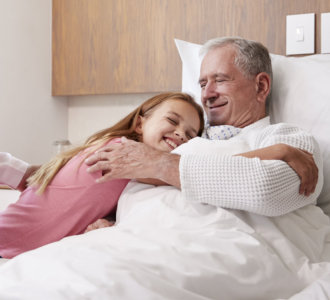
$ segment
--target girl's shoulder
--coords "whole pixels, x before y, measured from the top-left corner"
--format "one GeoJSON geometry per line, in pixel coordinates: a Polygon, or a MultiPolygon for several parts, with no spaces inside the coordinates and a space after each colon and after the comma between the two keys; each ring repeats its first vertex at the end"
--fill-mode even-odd
{"type": "Polygon", "coordinates": [[[121,138],[119,136],[118,138],[114,138],[106,142],[105,145],[107,145],[113,143],[120,143],[121,142],[121,138]]]}

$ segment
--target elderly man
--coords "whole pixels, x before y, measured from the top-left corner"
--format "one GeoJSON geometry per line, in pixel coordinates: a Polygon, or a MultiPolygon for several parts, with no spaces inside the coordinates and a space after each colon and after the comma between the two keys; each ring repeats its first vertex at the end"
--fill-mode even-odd
{"type": "Polygon", "coordinates": [[[202,49],[205,54],[201,66],[199,82],[202,90],[202,103],[208,118],[204,139],[197,137],[177,151],[181,155],[158,152],[143,144],[125,140],[121,144],[104,148],[85,162],[91,166],[89,171],[103,170],[105,175],[98,181],[102,182],[111,178],[151,178],[163,181],[168,184],[181,188],[183,196],[187,201],[200,202],[227,208],[244,210],[268,216],[274,216],[284,214],[309,204],[315,203],[322,187],[322,165],[318,146],[312,136],[293,126],[286,124],[270,125],[269,118],[266,114],[266,100],[270,92],[272,74],[270,57],[267,49],[259,43],[239,38],[219,38],[207,42],[202,49]],[[304,160],[312,165],[314,160],[320,172],[315,192],[313,181],[308,179],[312,184],[302,185],[304,190],[299,191],[299,178],[289,165],[292,157],[305,155],[304,160]],[[230,133],[231,139],[221,140],[224,133],[230,133]],[[286,145],[295,146],[294,155],[288,150],[286,145]],[[263,160],[255,158],[259,153],[263,153],[263,160]],[[244,156],[231,155],[245,152],[244,156]],[[305,151],[313,154],[309,159],[305,151]]]}

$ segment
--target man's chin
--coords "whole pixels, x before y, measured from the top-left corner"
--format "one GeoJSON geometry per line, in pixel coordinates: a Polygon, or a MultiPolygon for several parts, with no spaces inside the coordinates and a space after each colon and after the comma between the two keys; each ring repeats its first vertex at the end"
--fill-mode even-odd
{"type": "Polygon", "coordinates": [[[226,120],[225,107],[221,107],[210,110],[209,109],[207,116],[209,124],[213,126],[226,124],[226,120]]]}
{"type": "Polygon", "coordinates": [[[225,125],[226,123],[224,122],[226,122],[225,118],[219,117],[218,115],[216,116],[209,115],[208,117],[208,121],[211,126],[225,125]]]}

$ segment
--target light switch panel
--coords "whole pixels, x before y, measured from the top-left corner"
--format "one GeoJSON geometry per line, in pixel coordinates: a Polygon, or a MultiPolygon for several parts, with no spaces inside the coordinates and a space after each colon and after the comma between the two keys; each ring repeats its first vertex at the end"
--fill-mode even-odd
{"type": "Polygon", "coordinates": [[[321,53],[330,53],[330,13],[322,13],[321,16],[321,53]]]}
{"type": "Polygon", "coordinates": [[[287,15],[286,22],[286,55],[305,54],[311,54],[315,52],[315,40],[314,42],[315,34],[315,16],[314,12],[309,14],[287,15]]]}

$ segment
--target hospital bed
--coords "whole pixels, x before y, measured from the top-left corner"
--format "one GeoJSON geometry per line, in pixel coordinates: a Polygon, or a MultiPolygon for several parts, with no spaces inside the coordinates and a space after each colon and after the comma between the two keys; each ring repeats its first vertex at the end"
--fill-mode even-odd
{"type": "MultiPolygon", "coordinates": [[[[188,203],[182,200],[178,191],[171,187],[154,187],[133,182],[129,184],[119,201],[116,226],[97,230],[78,236],[67,237],[60,241],[20,255],[10,260],[2,260],[0,267],[0,299],[62,299],[175,299],[179,300],[210,299],[254,299],[296,299],[317,300],[330,299],[330,139],[328,134],[330,126],[330,55],[317,55],[295,58],[272,55],[274,79],[269,111],[272,122],[286,122],[295,124],[314,135],[320,146],[324,163],[324,186],[317,205],[310,205],[283,216],[275,217],[265,217],[245,212],[212,207],[208,205],[188,203]]],[[[198,76],[200,60],[198,56],[200,46],[176,39],[183,66],[182,89],[199,98],[198,76]]],[[[0,190],[0,204],[2,209],[8,204],[3,201],[15,201],[20,193],[15,191],[0,190]]]]}

